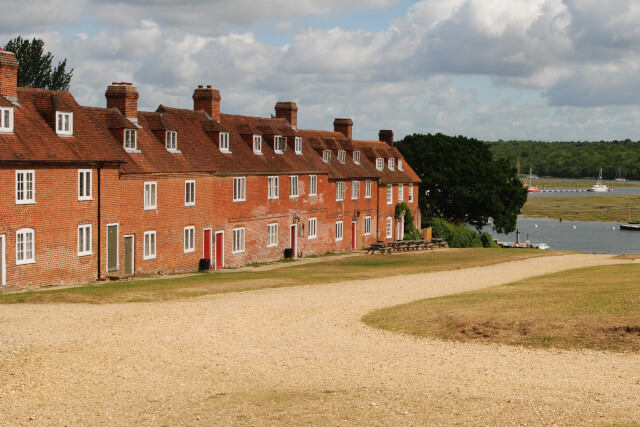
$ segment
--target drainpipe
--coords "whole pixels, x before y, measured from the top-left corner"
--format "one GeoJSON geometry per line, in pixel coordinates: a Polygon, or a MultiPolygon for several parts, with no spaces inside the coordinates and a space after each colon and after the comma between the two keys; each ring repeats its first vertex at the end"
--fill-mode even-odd
{"type": "Polygon", "coordinates": [[[98,232],[97,237],[97,248],[98,246],[97,255],[97,279],[100,280],[101,278],[101,230],[102,232],[101,223],[101,171],[103,164],[99,162],[97,169],[97,228],[98,232]]]}

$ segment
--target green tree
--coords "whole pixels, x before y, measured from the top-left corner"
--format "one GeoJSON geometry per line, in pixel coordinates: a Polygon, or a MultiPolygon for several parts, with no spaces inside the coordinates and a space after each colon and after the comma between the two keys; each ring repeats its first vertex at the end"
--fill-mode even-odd
{"type": "Polygon", "coordinates": [[[23,87],[33,87],[54,90],[68,90],[74,69],[66,73],[66,59],[58,63],[56,67],[52,68],[53,55],[49,52],[44,53],[44,44],[43,40],[35,38],[31,41],[23,39],[19,36],[9,41],[4,47],[4,50],[14,52],[19,63],[17,82],[18,86],[23,87]]]}
{"type": "Polygon", "coordinates": [[[493,228],[499,232],[510,232],[515,230],[517,217],[528,196],[516,174],[516,169],[503,159],[495,159],[487,143],[461,136],[453,137],[439,133],[435,135],[413,134],[394,144],[423,181],[420,187],[420,205],[425,213],[424,218],[439,217],[458,224],[467,223],[479,229],[488,223],[489,219],[493,217],[493,228]]]}

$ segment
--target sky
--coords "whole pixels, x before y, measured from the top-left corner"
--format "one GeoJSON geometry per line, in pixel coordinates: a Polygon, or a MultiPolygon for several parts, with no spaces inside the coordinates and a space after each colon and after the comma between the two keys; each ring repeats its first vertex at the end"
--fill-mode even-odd
{"type": "Polygon", "coordinates": [[[640,140],[640,2],[629,0],[300,0],[2,0],[4,12],[0,16],[0,46],[15,36],[43,39],[55,62],[67,58],[67,69],[74,68],[70,91],[81,105],[105,106],[104,92],[111,82],[132,82],[140,92],[139,109],[153,112],[160,104],[180,108],[193,108],[192,94],[197,85],[211,85],[222,94],[221,112],[266,117],[273,114],[276,101],[295,101],[298,105],[298,128],[333,130],[333,118],[352,118],[354,139],[376,140],[380,129],[393,129],[396,141],[411,133],[442,133],[488,140],[595,141],[621,139],[640,140]]]}

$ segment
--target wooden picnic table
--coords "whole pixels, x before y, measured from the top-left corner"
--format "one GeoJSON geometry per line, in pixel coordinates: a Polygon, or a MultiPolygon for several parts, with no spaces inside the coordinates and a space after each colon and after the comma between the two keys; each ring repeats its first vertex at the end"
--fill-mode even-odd
{"type": "Polygon", "coordinates": [[[436,246],[442,246],[442,239],[432,239],[430,240],[406,240],[386,242],[379,241],[371,244],[367,251],[367,252],[372,254],[376,252],[385,253],[390,253],[393,251],[398,251],[423,250],[432,249],[436,246]]]}

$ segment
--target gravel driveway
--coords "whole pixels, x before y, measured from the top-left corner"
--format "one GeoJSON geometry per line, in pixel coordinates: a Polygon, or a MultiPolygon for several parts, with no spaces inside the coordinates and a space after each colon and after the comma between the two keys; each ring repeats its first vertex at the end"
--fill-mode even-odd
{"type": "Polygon", "coordinates": [[[575,267],[622,262],[603,255],[570,255],[523,260],[484,267],[371,280],[217,295],[173,302],[102,305],[0,305],[0,425],[254,425],[275,424],[298,425],[546,424],[587,424],[628,423],[640,420],[640,355],[581,351],[533,350],[505,346],[466,344],[420,339],[368,328],[359,318],[373,309],[424,298],[491,286],[575,267]]]}

